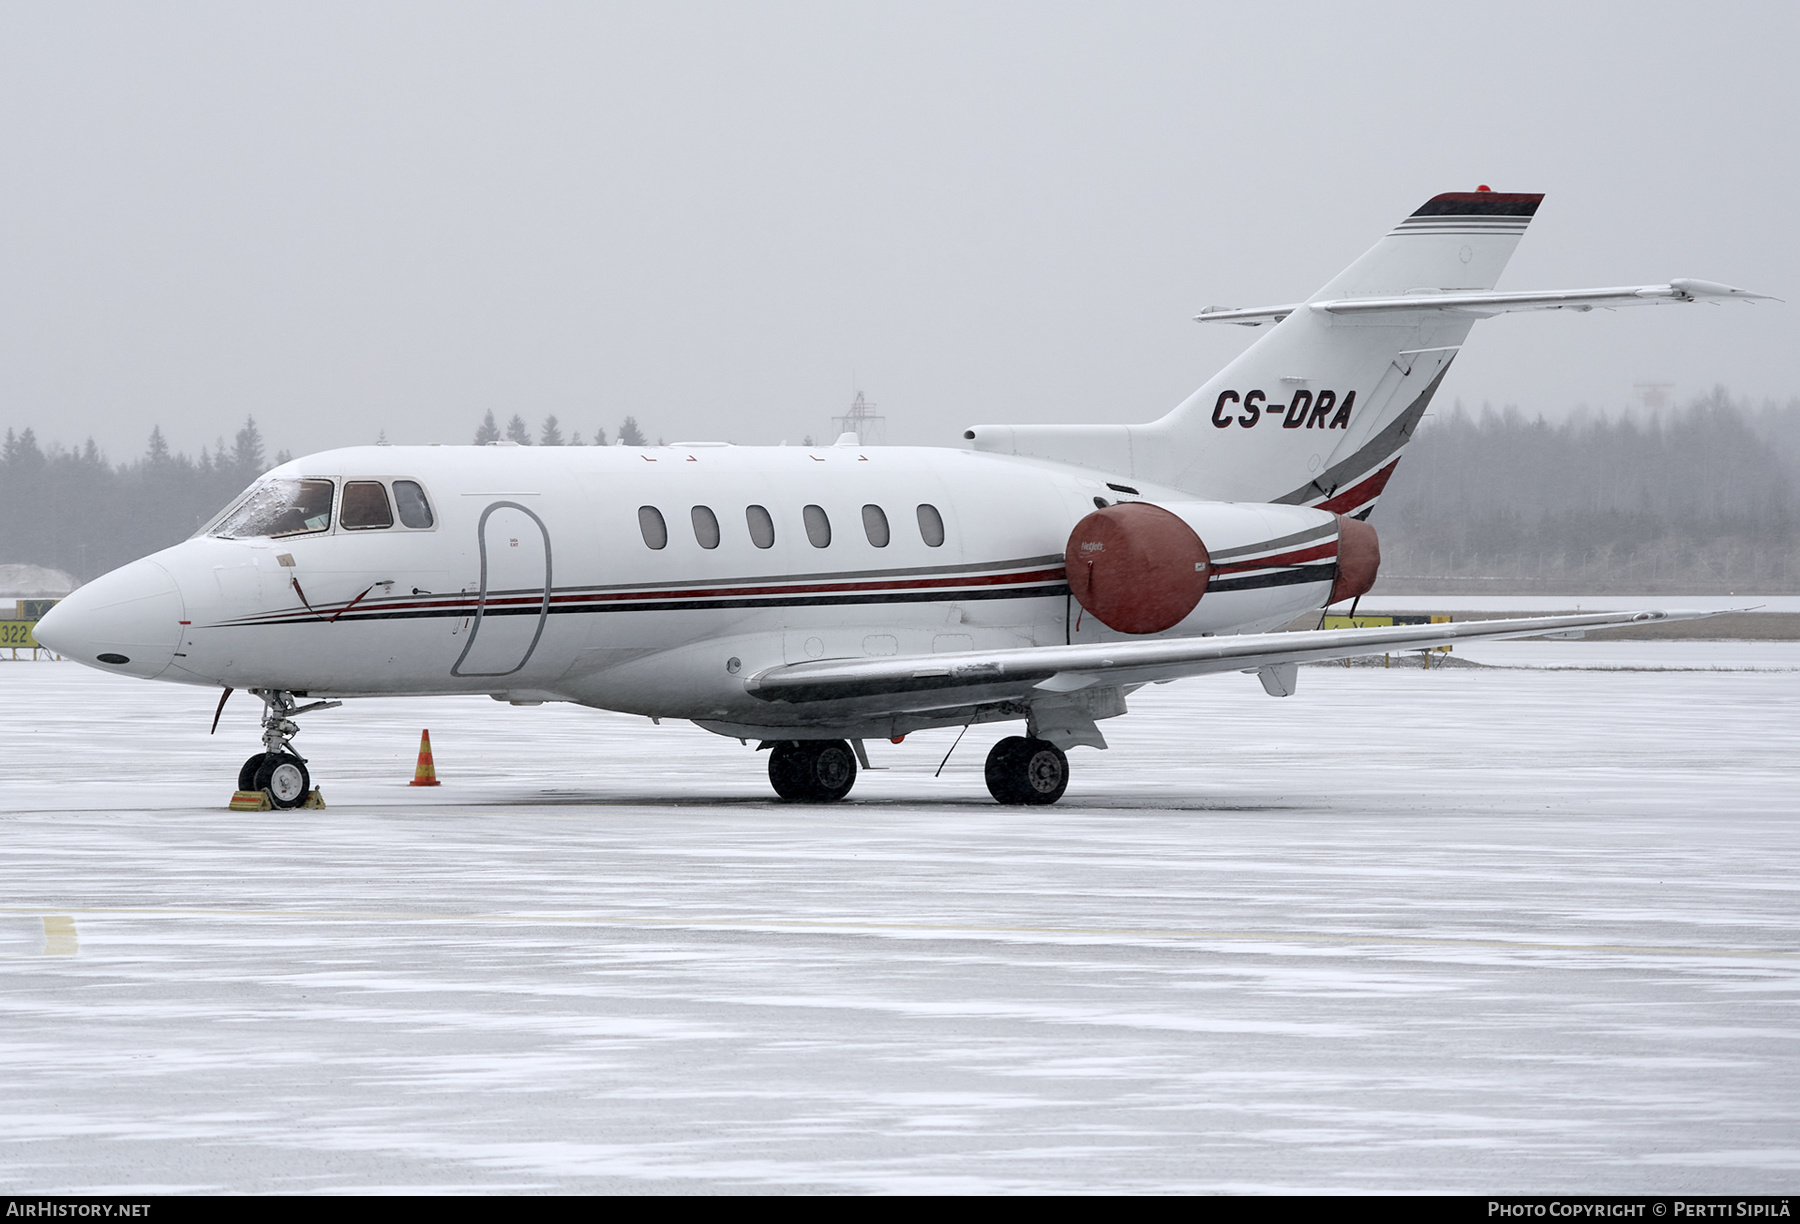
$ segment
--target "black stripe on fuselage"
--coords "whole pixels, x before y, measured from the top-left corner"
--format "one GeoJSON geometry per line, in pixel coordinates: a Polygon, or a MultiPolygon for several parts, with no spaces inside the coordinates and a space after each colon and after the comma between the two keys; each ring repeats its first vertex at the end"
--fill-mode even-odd
{"type": "MultiPolygon", "coordinates": [[[[824,571],[782,575],[744,575],[705,580],[709,587],[768,585],[776,583],[833,582],[867,579],[893,580],[939,576],[994,574],[1006,571],[1028,572],[1053,566],[1060,568],[1065,560],[1062,553],[1020,559],[973,564],[965,563],[930,566],[841,571],[824,571]]],[[[558,595],[622,592],[670,587],[668,580],[648,582],[578,586],[559,589],[558,595]]]]}
{"type": "Polygon", "coordinates": [[[1338,528],[1334,520],[1284,536],[1254,544],[1211,552],[1210,559],[1215,565],[1231,562],[1263,553],[1274,554],[1285,551],[1297,545],[1335,534],[1338,528]]]}
{"type": "Polygon", "coordinates": [[[1335,581],[1337,566],[1335,561],[1327,564],[1298,566],[1290,568],[1215,579],[1207,585],[1207,593],[1224,593],[1281,586],[1335,581]]]}
{"type": "MultiPolygon", "coordinates": [[[[591,602],[574,604],[551,602],[549,615],[565,615],[649,611],[714,610],[938,602],[950,603],[993,600],[1059,598],[1070,594],[1066,581],[1021,588],[928,589],[908,591],[825,593],[709,598],[591,602]]],[[[473,617],[477,610],[473,606],[442,608],[354,611],[340,617],[338,622],[431,619],[473,617]]],[[[539,616],[542,604],[530,603],[516,606],[490,605],[480,611],[484,619],[505,616],[539,616]]],[[[281,620],[264,620],[252,625],[223,625],[214,627],[257,627],[269,625],[314,623],[320,618],[304,615],[281,620]]]]}
{"type": "MultiPolygon", "coordinates": [[[[580,596],[553,593],[549,614],[558,616],[611,613],[736,610],[834,606],[854,606],[1064,598],[1071,592],[1064,580],[1018,586],[838,592],[774,593],[740,596],[621,600],[582,600],[580,596]]],[[[1332,581],[1336,573],[1335,561],[1322,564],[1286,567],[1239,575],[1213,577],[1206,590],[1221,593],[1332,581]]],[[[351,610],[323,623],[452,619],[472,617],[478,612],[476,606],[466,605],[388,609],[375,608],[351,610]]],[[[512,605],[492,604],[480,609],[481,617],[536,617],[544,613],[538,598],[512,605]]],[[[211,626],[239,628],[320,623],[320,616],[297,613],[286,617],[211,626]]]]}

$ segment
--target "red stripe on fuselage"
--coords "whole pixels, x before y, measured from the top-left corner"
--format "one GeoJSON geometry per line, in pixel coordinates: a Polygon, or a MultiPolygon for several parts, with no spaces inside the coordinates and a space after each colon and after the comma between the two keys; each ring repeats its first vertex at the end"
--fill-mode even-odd
{"type": "Polygon", "coordinates": [[[1337,541],[1333,540],[1328,543],[1302,550],[1242,561],[1236,561],[1216,566],[1213,572],[1217,574],[1238,573],[1267,568],[1280,568],[1335,557],[1337,553],[1337,541]]]}
{"type": "MultiPolygon", "coordinates": [[[[919,579],[908,581],[880,580],[792,585],[712,588],[683,588],[666,590],[602,592],[553,596],[551,603],[653,601],[685,598],[708,599],[794,594],[844,593],[880,590],[918,590],[957,587],[1015,585],[1058,580],[1065,578],[1065,570],[1058,567],[1024,573],[919,579]]],[[[530,596],[520,600],[503,602],[533,602],[530,596]]]]}
{"type": "Polygon", "coordinates": [[[1383,491],[1399,462],[1397,458],[1357,485],[1318,504],[1316,508],[1336,513],[1342,513],[1361,506],[1376,499],[1383,491]]]}
{"type": "MultiPolygon", "coordinates": [[[[1062,580],[1067,576],[1061,567],[1014,573],[958,576],[908,580],[878,579],[856,582],[824,582],[732,587],[692,587],[653,590],[597,591],[551,595],[552,607],[595,603],[657,602],[679,599],[697,600],[767,596],[848,593],[885,590],[920,590],[1036,584],[1062,580]]],[[[418,600],[361,604],[371,614],[463,608],[472,614],[481,603],[474,596],[452,599],[418,600]]],[[[487,598],[486,608],[538,606],[544,601],[541,592],[487,598]]],[[[295,613],[285,611],[262,616],[284,617],[295,613]]],[[[324,605],[321,611],[329,611],[338,605],[324,605]]]]}

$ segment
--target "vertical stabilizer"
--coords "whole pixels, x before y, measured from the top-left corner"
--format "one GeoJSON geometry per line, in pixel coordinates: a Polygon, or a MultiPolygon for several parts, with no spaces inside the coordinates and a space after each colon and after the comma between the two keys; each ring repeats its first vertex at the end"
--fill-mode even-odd
{"type": "Polygon", "coordinates": [[[966,434],[978,449],[1017,453],[1118,472],[1213,499],[1310,505],[1363,518],[1372,508],[1478,314],[1467,310],[1399,308],[1333,314],[1318,303],[1492,290],[1543,197],[1482,191],[1440,195],[1427,202],[1303,304],[1218,313],[1226,321],[1266,325],[1267,332],[1212,380],[1163,418],[1145,425],[979,426],[966,434]]]}

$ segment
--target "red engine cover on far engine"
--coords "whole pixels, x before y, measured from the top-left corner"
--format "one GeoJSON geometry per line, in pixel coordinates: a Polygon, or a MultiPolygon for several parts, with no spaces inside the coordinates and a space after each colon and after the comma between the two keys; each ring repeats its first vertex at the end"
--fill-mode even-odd
{"type": "Polygon", "coordinates": [[[1194,609],[1211,579],[1208,550],[1193,529],[1174,513],[1146,503],[1120,503],[1094,512],[1078,522],[1066,546],[1065,565],[1072,594],[1085,610],[1113,630],[1135,634],[1155,633],[1174,627],[1194,609]]]}

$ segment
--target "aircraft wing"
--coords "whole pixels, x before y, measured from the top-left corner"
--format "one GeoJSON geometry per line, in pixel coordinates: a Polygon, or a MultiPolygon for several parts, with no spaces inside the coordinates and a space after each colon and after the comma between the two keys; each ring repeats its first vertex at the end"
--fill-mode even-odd
{"type": "Polygon", "coordinates": [[[801,703],[883,696],[900,699],[900,708],[926,709],[958,703],[953,690],[1013,688],[1050,694],[1096,686],[1128,686],[1207,674],[1441,646],[1461,642],[1577,633],[1585,629],[1701,618],[1717,613],[1693,611],[1628,611],[1503,620],[1146,640],[934,654],[816,661],[778,666],[749,677],[744,684],[751,695],[770,702],[801,703]]]}
{"type": "Polygon", "coordinates": [[[1665,284],[1547,291],[1509,292],[1429,292],[1383,297],[1337,299],[1266,307],[1235,308],[1211,307],[1194,316],[1196,321],[1233,323],[1250,327],[1276,322],[1301,308],[1336,317],[1427,311],[1439,311],[1477,318],[1520,311],[1563,309],[1586,311],[1598,308],[1734,300],[1748,301],[1776,299],[1719,283],[1679,277],[1665,284]]]}

